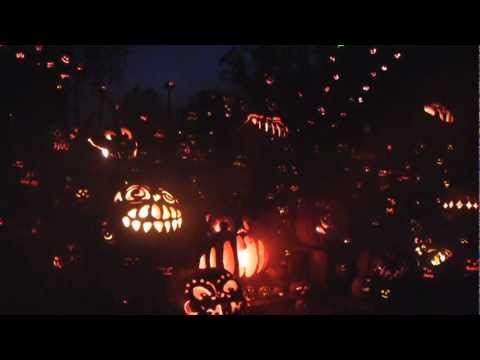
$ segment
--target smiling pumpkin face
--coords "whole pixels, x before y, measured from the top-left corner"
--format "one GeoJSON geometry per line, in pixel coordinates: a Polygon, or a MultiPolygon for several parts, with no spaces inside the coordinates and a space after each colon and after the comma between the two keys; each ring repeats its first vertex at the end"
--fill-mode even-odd
{"type": "Polygon", "coordinates": [[[185,315],[229,315],[238,314],[242,312],[245,302],[239,282],[233,276],[233,275],[223,269],[218,268],[214,269],[205,269],[196,271],[187,281],[184,288],[184,303],[183,307],[185,315]]]}
{"type": "Polygon", "coordinates": [[[182,214],[179,208],[179,203],[177,199],[167,191],[159,187],[157,192],[152,192],[148,186],[144,185],[131,185],[126,190],[117,192],[114,198],[114,202],[117,206],[124,205],[125,212],[121,219],[123,226],[128,229],[134,232],[142,232],[146,234],[165,233],[174,232],[181,228],[182,224],[182,214]]]}

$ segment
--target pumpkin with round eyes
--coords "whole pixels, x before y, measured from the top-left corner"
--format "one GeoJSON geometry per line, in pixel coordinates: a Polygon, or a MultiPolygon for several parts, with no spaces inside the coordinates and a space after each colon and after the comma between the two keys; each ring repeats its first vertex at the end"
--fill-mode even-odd
{"type": "Polygon", "coordinates": [[[186,282],[184,288],[183,310],[186,315],[227,315],[240,314],[243,312],[245,301],[240,284],[233,276],[233,275],[226,270],[219,268],[209,269],[198,270],[193,273],[186,282]]]}
{"type": "Polygon", "coordinates": [[[138,149],[138,143],[134,138],[133,133],[127,128],[122,128],[115,130],[106,130],[100,139],[94,141],[90,136],[87,140],[91,146],[99,150],[104,158],[109,159],[134,159],[137,157],[138,149]]]}
{"type": "Polygon", "coordinates": [[[181,228],[183,220],[178,201],[174,196],[160,187],[157,192],[153,192],[148,186],[144,185],[134,184],[122,191],[117,192],[114,197],[114,204],[118,206],[123,205],[124,212],[121,220],[123,227],[137,233],[152,234],[175,232],[181,228]]]}

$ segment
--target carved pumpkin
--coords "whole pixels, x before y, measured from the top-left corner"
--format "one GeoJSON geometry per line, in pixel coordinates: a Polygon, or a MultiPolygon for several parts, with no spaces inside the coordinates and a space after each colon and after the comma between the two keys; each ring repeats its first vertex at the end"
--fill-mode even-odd
{"type": "Polygon", "coordinates": [[[186,283],[184,289],[184,299],[183,306],[185,315],[225,315],[240,314],[243,310],[245,302],[242,290],[238,281],[234,278],[232,274],[225,270],[220,268],[208,269],[198,270],[192,274],[186,283]]]}
{"type": "Polygon", "coordinates": [[[183,220],[178,201],[174,196],[167,191],[159,188],[157,192],[153,192],[148,186],[135,184],[122,191],[117,192],[113,200],[116,205],[124,205],[126,211],[121,220],[124,227],[134,232],[140,232],[152,234],[166,232],[164,233],[174,232],[181,228],[183,220]]]}
{"type": "Polygon", "coordinates": [[[430,103],[432,104],[425,105],[424,108],[424,112],[428,114],[433,117],[436,117],[440,119],[440,121],[447,123],[453,123],[455,119],[452,113],[444,106],[440,104],[436,103],[430,103]]]}
{"type": "Polygon", "coordinates": [[[301,244],[315,248],[323,248],[337,244],[338,240],[342,240],[342,245],[345,237],[343,232],[346,227],[346,217],[343,210],[338,206],[329,201],[317,201],[313,204],[304,204],[300,207],[295,225],[298,238],[301,244]]]}
{"type": "Polygon", "coordinates": [[[28,169],[20,179],[20,184],[27,187],[38,188],[40,184],[40,181],[38,176],[36,172],[28,169]]]}
{"type": "Polygon", "coordinates": [[[429,248],[423,254],[423,256],[417,258],[417,263],[420,267],[422,273],[422,277],[427,280],[436,278],[445,266],[442,265],[452,258],[454,254],[451,250],[444,248],[436,249],[438,248],[429,248]]]}
{"type": "Polygon", "coordinates": [[[268,262],[268,253],[262,240],[258,240],[248,234],[245,229],[240,229],[237,233],[235,241],[226,239],[220,246],[212,246],[208,253],[202,255],[199,262],[199,269],[214,268],[220,268],[222,267],[239,278],[250,278],[257,274],[261,273],[266,267],[268,262]]]}
{"type": "Polygon", "coordinates": [[[264,131],[269,135],[279,138],[285,138],[288,134],[288,127],[285,125],[280,116],[275,116],[271,117],[252,113],[253,114],[248,114],[245,124],[250,124],[257,127],[259,130],[264,131]]]}
{"type": "Polygon", "coordinates": [[[90,193],[88,189],[86,188],[80,188],[75,191],[75,199],[79,202],[83,202],[89,199],[90,197],[90,193]]]}
{"type": "Polygon", "coordinates": [[[65,152],[70,150],[70,145],[68,139],[65,138],[60,130],[55,130],[53,134],[53,150],[57,152],[65,152]]]}
{"type": "Polygon", "coordinates": [[[464,268],[467,273],[478,273],[479,271],[479,260],[477,259],[471,258],[467,258],[465,261],[464,268]]]}
{"type": "Polygon", "coordinates": [[[86,140],[95,148],[101,151],[102,156],[107,159],[133,159],[137,157],[138,149],[138,142],[134,139],[133,134],[128,128],[121,128],[117,131],[111,130],[106,130],[103,135],[103,138],[96,142],[91,137],[86,140]]]}
{"type": "Polygon", "coordinates": [[[403,278],[408,269],[407,263],[395,256],[387,254],[378,258],[373,261],[372,269],[374,276],[382,280],[398,280],[403,278]]]}

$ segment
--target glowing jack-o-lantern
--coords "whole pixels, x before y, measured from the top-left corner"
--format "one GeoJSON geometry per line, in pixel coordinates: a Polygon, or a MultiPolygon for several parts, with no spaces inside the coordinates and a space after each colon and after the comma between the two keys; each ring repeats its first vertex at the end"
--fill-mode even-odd
{"type": "Polygon", "coordinates": [[[36,172],[30,170],[25,172],[25,174],[21,177],[20,182],[21,185],[28,187],[36,188],[40,186],[40,181],[36,172]]]}
{"type": "Polygon", "coordinates": [[[57,152],[65,152],[70,150],[70,145],[67,139],[65,138],[60,130],[55,130],[53,134],[54,139],[53,142],[53,150],[57,152]]]}
{"type": "Polygon", "coordinates": [[[114,203],[119,205],[123,203],[127,211],[122,218],[122,223],[125,228],[130,229],[136,232],[151,233],[174,232],[181,228],[183,220],[178,201],[172,194],[160,188],[155,192],[151,191],[149,187],[145,185],[131,185],[126,190],[117,192],[114,198],[114,203]]]}
{"type": "Polygon", "coordinates": [[[273,116],[273,117],[256,114],[249,114],[246,119],[245,124],[250,124],[254,126],[258,127],[259,130],[265,131],[265,133],[270,134],[279,138],[283,138],[287,136],[289,131],[287,126],[283,122],[281,117],[277,116],[273,116]]]}
{"type": "Polygon", "coordinates": [[[76,190],[74,195],[77,201],[82,202],[88,200],[90,197],[90,193],[88,189],[84,188],[80,188],[76,190]]]}
{"type": "Polygon", "coordinates": [[[107,159],[133,159],[137,157],[138,149],[138,142],[134,138],[132,132],[126,128],[120,128],[118,132],[111,130],[106,130],[101,141],[95,142],[91,137],[86,140],[95,148],[101,151],[102,156],[107,159]]]}
{"type": "Polygon", "coordinates": [[[402,278],[408,270],[407,263],[395,256],[387,254],[373,261],[373,273],[376,278],[384,280],[398,280],[402,278]]]}
{"type": "Polygon", "coordinates": [[[230,273],[223,269],[218,268],[214,269],[205,269],[196,271],[187,281],[184,288],[184,295],[183,310],[186,315],[227,315],[240,314],[243,310],[245,301],[241,287],[238,281],[230,273]]]}
{"type": "Polygon", "coordinates": [[[455,119],[452,113],[444,106],[437,103],[433,103],[424,106],[424,112],[432,116],[433,117],[438,117],[442,122],[449,123],[453,123],[455,119]]]}
{"type": "Polygon", "coordinates": [[[429,262],[432,266],[438,266],[445,262],[453,256],[453,252],[451,250],[447,249],[429,249],[428,251],[427,249],[427,254],[429,262]]]}
{"type": "Polygon", "coordinates": [[[479,267],[479,263],[478,259],[468,258],[465,261],[465,271],[469,272],[473,272],[478,273],[480,268],[479,267]]]}
{"type": "Polygon", "coordinates": [[[199,263],[199,269],[214,268],[223,268],[236,276],[240,278],[250,278],[257,274],[261,273],[266,267],[268,262],[268,253],[263,241],[250,236],[245,229],[240,229],[237,233],[235,241],[225,240],[221,246],[212,246],[209,252],[201,256],[199,263]]]}

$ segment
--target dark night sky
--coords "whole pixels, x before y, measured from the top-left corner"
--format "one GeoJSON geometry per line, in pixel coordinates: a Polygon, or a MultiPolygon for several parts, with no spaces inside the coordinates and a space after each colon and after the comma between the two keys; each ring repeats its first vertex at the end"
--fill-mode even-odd
{"type": "Polygon", "coordinates": [[[182,103],[197,92],[201,90],[223,85],[219,78],[220,67],[219,60],[232,45],[145,45],[141,46],[129,46],[131,52],[127,60],[126,73],[123,83],[123,91],[138,84],[143,87],[152,87],[164,92],[163,87],[166,81],[172,79],[176,81],[176,95],[178,103],[182,103]]]}

